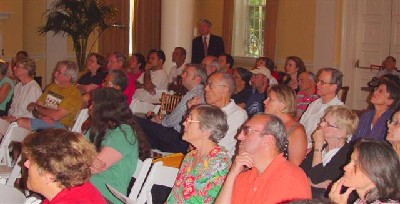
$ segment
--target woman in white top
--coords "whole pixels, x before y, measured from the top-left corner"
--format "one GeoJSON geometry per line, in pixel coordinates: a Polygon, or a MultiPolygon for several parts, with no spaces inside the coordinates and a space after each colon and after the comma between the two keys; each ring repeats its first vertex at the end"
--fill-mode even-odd
{"type": "Polygon", "coordinates": [[[20,82],[15,86],[14,90],[14,94],[11,106],[7,116],[1,117],[10,123],[15,121],[18,117],[33,117],[31,112],[27,110],[28,103],[35,102],[43,92],[37,82],[33,79],[36,69],[36,64],[34,60],[29,58],[20,58],[15,64],[13,68],[14,75],[20,82]]]}

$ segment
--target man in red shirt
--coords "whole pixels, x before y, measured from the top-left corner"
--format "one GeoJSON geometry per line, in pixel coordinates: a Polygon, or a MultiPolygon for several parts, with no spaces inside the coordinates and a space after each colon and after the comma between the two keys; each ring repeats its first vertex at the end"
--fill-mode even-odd
{"type": "Polygon", "coordinates": [[[238,136],[238,140],[240,140],[239,152],[236,157],[216,202],[217,203],[279,203],[301,199],[311,199],[311,194],[310,185],[304,172],[298,167],[290,163],[284,158],[282,152],[286,149],[287,137],[285,127],[281,120],[275,116],[270,114],[258,114],[249,120],[242,127],[238,136]]]}

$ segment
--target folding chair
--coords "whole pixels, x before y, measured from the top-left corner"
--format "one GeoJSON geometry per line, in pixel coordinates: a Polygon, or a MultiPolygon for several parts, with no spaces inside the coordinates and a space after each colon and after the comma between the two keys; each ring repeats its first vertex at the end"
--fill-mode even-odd
{"type": "Polygon", "coordinates": [[[74,125],[71,130],[73,132],[82,133],[82,132],[81,128],[83,123],[88,119],[89,115],[89,111],[86,107],[85,109],[83,109],[79,112],[78,117],[77,117],[74,125]]]}
{"type": "Polygon", "coordinates": [[[10,158],[9,153],[8,155],[8,148],[11,142],[22,142],[25,138],[30,132],[30,131],[24,128],[17,126],[19,125],[15,122],[14,122],[10,124],[10,125],[5,136],[4,137],[0,145],[0,149],[2,149],[7,150],[7,151],[0,151],[0,159],[5,157],[6,163],[5,165],[0,165],[0,177],[7,180],[6,183],[8,185],[13,186],[16,179],[19,175],[21,171],[20,160],[21,162],[21,154],[18,158],[13,168],[11,162],[12,162],[12,158],[10,158]]]}
{"type": "Polygon", "coordinates": [[[162,119],[166,114],[170,114],[175,108],[180,101],[181,101],[182,97],[181,95],[171,94],[169,94],[165,92],[163,92],[161,98],[161,102],[159,114],[159,115],[162,119]]]}
{"type": "Polygon", "coordinates": [[[163,162],[159,160],[159,162],[154,163],[147,178],[143,187],[139,195],[136,203],[138,204],[142,204],[146,202],[148,203],[152,203],[152,197],[151,190],[154,185],[160,185],[172,188],[175,182],[179,169],[171,167],[163,166],[163,162]]]}
{"type": "Polygon", "coordinates": [[[134,184],[131,189],[130,193],[128,197],[119,192],[114,188],[108,184],[106,184],[111,193],[117,198],[121,200],[122,202],[127,203],[136,203],[136,200],[139,194],[141,187],[142,187],[148,172],[152,163],[152,158],[148,158],[144,161],[138,160],[137,166],[135,171],[132,177],[136,179],[134,184]]]}
{"type": "Polygon", "coordinates": [[[6,185],[0,184],[0,203],[25,203],[26,199],[26,198],[23,193],[14,187],[6,185]]]}

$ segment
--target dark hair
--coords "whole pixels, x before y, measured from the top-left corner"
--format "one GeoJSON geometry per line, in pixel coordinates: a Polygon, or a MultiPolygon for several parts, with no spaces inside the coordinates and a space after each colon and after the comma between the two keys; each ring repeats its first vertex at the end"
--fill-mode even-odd
{"type": "Polygon", "coordinates": [[[249,83],[252,76],[252,74],[248,69],[241,67],[237,67],[235,68],[234,68],[240,76],[240,78],[244,81],[246,86],[251,84],[249,84],[249,83]]]}
{"type": "Polygon", "coordinates": [[[338,93],[342,87],[342,84],[343,76],[342,72],[336,69],[328,67],[324,68],[323,68],[318,71],[316,76],[316,80],[318,80],[319,76],[323,71],[331,73],[331,78],[330,83],[332,84],[336,84],[337,86],[336,93],[338,93]]]}
{"type": "Polygon", "coordinates": [[[99,69],[100,70],[104,71],[102,70],[106,69],[107,65],[107,59],[102,55],[101,54],[92,52],[92,53],[89,54],[87,58],[92,57],[90,56],[95,56],[96,58],[97,64],[100,66],[99,69]]]}
{"type": "Polygon", "coordinates": [[[0,74],[3,76],[5,76],[7,72],[8,68],[8,63],[4,62],[0,62],[0,74]]]}
{"type": "Polygon", "coordinates": [[[17,58],[23,56],[21,57],[28,58],[28,53],[26,51],[20,50],[22,51],[18,51],[16,54],[16,56],[17,58]]]}
{"type": "Polygon", "coordinates": [[[107,74],[111,74],[109,75],[113,76],[113,82],[112,80],[113,85],[118,85],[123,93],[125,90],[128,84],[128,78],[126,74],[123,70],[112,70],[107,74]]]}
{"type": "Polygon", "coordinates": [[[234,64],[234,60],[232,56],[229,54],[223,54],[220,56],[225,56],[226,58],[226,63],[229,64],[229,68],[232,68],[234,64]]]}
{"type": "Polygon", "coordinates": [[[184,56],[186,56],[186,49],[182,47],[175,47],[175,49],[177,49],[181,50],[181,54],[184,56]]]}
{"type": "Polygon", "coordinates": [[[297,78],[299,74],[305,71],[306,71],[306,69],[305,65],[303,61],[300,57],[296,56],[288,56],[286,59],[286,63],[289,60],[291,60],[295,62],[295,65],[297,69],[298,67],[297,74],[297,78]]]}
{"type": "Polygon", "coordinates": [[[370,139],[362,139],[355,144],[354,148],[354,152],[357,151],[358,153],[358,158],[357,158],[361,171],[374,183],[375,187],[367,191],[365,195],[365,199],[367,203],[371,203],[377,200],[382,202],[386,202],[390,200],[400,200],[400,164],[398,155],[388,143],[384,141],[377,141],[370,139]]]}
{"type": "Polygon", "coordinates": [[[386,89],[389,94],[389,99],[392,99],[393,101],[393,102],[390,106],[391,108],[396,109],[399,107],[400,95],[400,85],[398,81],[396,81],[384,78],[381,78],[380,80],[380,84],[378,85],[385,85],[386,87],[386,89]]]}
{"type": "Polygon", "coordinates": [[[166,57],[164,52],[162,50],[158,49],[152,49],[149,51],[149,55],[153,53],[156,53],[159,60],[160,59],[161,59],[163,63],[163,65],[166,60],[166,57]]]}
{"type": "Polygon", "coordinates": [[[256,60],[261,60],[265,62],[266,67],[270,70],[271,73],[275,70],[276,66],[273,60],[267,57],[260,57],[256,60]]]}
{"type": "Polygon", "coordinates": [[[396,63],[396,59],[392,56],[387,56],[385,60],[390,59],[393,61],[395,62],[393,63],[396,63]]]}
{"type": "Polygon", "coordinates": [[[140,53],[135,53],[134,55],[133,53],[133,58],[134,56],[140,65],[140,70],[143,71],[145,70],[146,62],[146,60],[144,56],[140,53]]]}
{"type": "MultiPolygon", "coordinates": [[[[136,139],[133,144],[136,142],[139,142],[139,158],[143,160],[144,159],[150,156],[150,148],[143,131],[134,119],[132,111],[129,108],[125,97],[122,92],[117,90],[113,88],[106,88],[98,89],[94,90],[92,99],[93,99],[91,128],[89,137],[91,142],[95,144],[97,151],[100,151],[102,142],[106,135],[106,130],[120,128],[121,125],[124,124],[130,125],[132,129],[135,134],[136,139]]],[[[124,134],[127,142],[132,143],[132,139],[128,139],[128,137],[124,131],[124,134]]]]}
{"type": "Polygon", "coordinates": [[[94,146],[84,137],[78,133],[74,133],[63,129],[47,129],[42,131],[32,133],[25,138],[22,145],[22,154],[32,163],[36,164],[40,173],[43,171],[51,174],[55,177],[54,181],[60,183],[64,187],[68,188],[80,185],[89,180],[91,176],[91,172],[90,168],[96,157],[96,152],[94,146]]]}

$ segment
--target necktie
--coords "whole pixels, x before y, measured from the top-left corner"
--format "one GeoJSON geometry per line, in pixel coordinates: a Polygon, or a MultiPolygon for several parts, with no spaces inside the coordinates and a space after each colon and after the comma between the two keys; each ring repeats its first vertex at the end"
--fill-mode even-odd
{"type": "Polygon", "coordinates": [[[205,58],[207,55],[208,46],[207,45],[207,36],[204,36],[203,39],[204,53],[205,58]]]}

